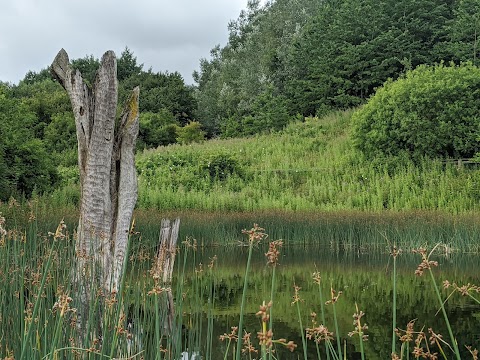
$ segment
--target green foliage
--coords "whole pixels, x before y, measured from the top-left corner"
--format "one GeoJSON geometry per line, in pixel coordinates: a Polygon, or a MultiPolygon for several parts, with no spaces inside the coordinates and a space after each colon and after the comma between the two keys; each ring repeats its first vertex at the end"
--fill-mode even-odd
{"type": "Polygon", "coordinates": [[[203,125],[209,137],[219,135],[226,137],[257,133],[260,128],[262,132],[271,130],[271,125],[277,126],[284,121],[284,96],[283,88],[287,77],[290,72],[290,66],[286,63],[289,56],[289,49],[298,33],[298,28],[305,23],[318,6],[318,2],[314,0],[303,0],[296,2],[280,0],[268,4],[262,7],[259,1],[250,1],[246,9],[242,11],[238,19],[229,23],[229,42],[223,49],[218,46],[211,50],[211,60],[201,59],[200,64],[200,71],[194,73],[194,79],[198,85],[195,95],[198,104],[195,116],[203,125]],[[281,104],[278,111],[281,115],[278,121],[272,118],[278,115],[270,111],[276,102],[281,104]],[[261,105],[266,101],[265,97],[275,97],[268,101],[271,106],[261,105]],[[256,128],[250,130],[251,125],[256,128]]]}
{"type": "Polygon", "coordinates": [[[149,112],[158,113],[166,110],[170,111],[180,125],[185,125],[192,119],[196,103],[193,97],[193,89],[185,85],[183,78],[179,73],[154,73],[150,70],[146,72],[134,73],[119,84],[119,103],[124,103],[129,96],[132,89],[140,85],[141,91],[140,112],[149,112]]]}
{"type": "Polygon", "coordinates": [[[43,138],[46,128],[52,122],[52,117],[59,113],[63,113],[72,112],[70,101],[64,89],[58,83],[53,81],[50,77],[46,79],[32,82],[22,82],[17,86],[13,87],[11,90],[12,97],[22,100],[30,111],[34,112],[37,119],[32,126],[36,137],[43,138]]]}
{"type": "Polygon", "coordinates": [[[77,149],[76,128],[73,112],[69,111],[70,112],[57,113],[52,116],[50,124],[46,128],[44,134],[44,140],[48,150],[50,151],[54,158],[57,165],[72,166],[77,165],[78,147],[77,149]]]}
{"type": "Polygon", "coordinates": [[[166,109],[161,109],[158,113],[146,112],[140,113],[139,124],[140,122],[139,135],[137,143],[137,148],[142,149],[168,145],[171,144],[176,143],[177,131],[177,121],[171,112],[166,109]]]}
{"type": "Polygon", "coordinates": [[[13,162],[9,164],[12,168],[11,179],[16,186],[16,190],[17,194],[23,194],[29,197],[35,190],[41,193],[52,188],[58,179],[57,170],[45,148],[43,142],[39,139],[32,139],[27,141],[22,142],[19,146],[15,148],[13,162]]]}
{"type": "Polygon", "coordinates": [[[475,65],[479,66],[480,44],[480,2],[477,0],[461,0],[456,2],[457,6],[454,10],[454,18],[448,23],[448,36],[446,41],[438,44],[437,50],[445,60],[452,60],[458,63],[462,61],[470,61],[475,65]]]}
{"type": "Polygon", "coordinates": [[[440,2],[432,0],[392,0],[382,1],[331,0],[323,1],[301,0],[297,1],[277,0],[261,6],[259,1],[251,1],[237,19],[229,24],[229,43],[223,47],[217,46],[212,49],[210,59],[201,59],[199,71],[193,75],[197,85],[195,96],[198,103],[195,118],[203,124],[208,136],[232,137],[277,129],[269,106],[260,106],[262,97],[274,96],[282,106],[281,114],[312,116],[323,116],[333,109],[347,109],[362,104],[389,78],[395,79],[408,70],[423,64],[432,65],[441,61],[477,61],[479,49],[479,0],[469,0],[440,2]]]}
{"type": "Polygon", "coordinates": [[[237,176],[243,178],[245,174],[243,169],[239,161],[232,155],[228,153],[224,152],[220,152],[209,156],[206,162],[201,165],[201,170],[207,173],[211,181],[222,181],[226,180],[230,176],[237,176]]]}
{"type": "Polygon", "coordinates": [[[117,60],[117,78],[120,82],[125,80],[129,77],[139,75],[143,68],[143,64],[138,64],[137,59],[133,52],[127,47],[125,47],[120,56],[117,60]]]}
{"type": "Polygon", "coordinates": [[[281,95],[275,95],[273,87],[270,86],[255,99],[251,107],[251,114],[240,119],[236,117],[229,117],[222,126],[222,133],[223,137],[234,137],[254,135],[270,131],[280,131],[290,122],[292,117],[289,114],[287,108],[287,100],[281,95]]]}
{"type": "Polygon", "coordinates": [[[452,157],[456,158],[471,157],[480,149],[478,141],[480,137],[480,104],[478,100],[480,95],[480,69],[470,64],[459,66],[446,66],[441,64],[433,67],[420,66],[396,81],[389,80],[370,100],[367,104],[357,111],[353,116],[354,127],[353,138],[355,146],[370,158],[379,155],[396,155],[402,152],[406,152],[416,159],[423,157],[452,157]]]}
{"type": "Polygon", "coordinates": [[[52,77],[48,68],[44,68],[46,69],[42,69],[39,73],[30,70],[28,71],[21,82],[21,83],[28,84],[32,84],[34,83],[52,79],[52,77]]]}
{"type": "Polygon", "coordinates": [[[204,141],[205,137],[205,133],[202,131],[200,123],[196,121],[192,121],[183,127],[177,127],[177,142],[184,144],[199,143],[204,141]]]}
{"type": "Polygon", "coordinates": [[[478,211],[480,197],[478,186],[480,179],[477,164],[459,167],[454,162],[445,164],[441,161],[424,158],[413,160],[405,154],[368,159],[353,147],[350,135],[352,131],[351,115],[351,111],[333,113],[321,118],[311,118],[288,125],[285,130],[272,134],[265,134],[242,139],[210,140],[200,144],[176,145],[145,151],[137,156],[136,162],[139,175],[139,208],[216,210],[221,211],[255,211],[273,209],[288,211],[310,210],[315,211],[337,211],[341,210],[376,211],[439,210],[452,213],[478,211]],[[236,160],[240,167],[222,180],[212,180],[204,165],[219,154],[225,154],[236,160]]]}
{"type": "Polygon", "coordinates": [[[37,121],[35,113],[30,110],[26,102],[12,97],[11,89],[1,86],[0,93],[0,135],[2,141],[0,147],[0,170],[1,168],[0,182],[3,186],[0,192],[0,200],[5,200],[14,195],[19,196],[24,195],[29,196],[34,191],[43,192],[51,188],[57,180],[56,170],[50,156],[45,147],[43,141],[37,138],[35,133],[37,121]]]}
{"type": "Polygon", "coordinates": [[[81,73],[83,78],[87,84],[92,85],[95,78],[96,73],[100,65],[100,60],[92,55],[90,55],[83,58],[76,59],[72,59],[71,62],[72,67],[77,70],[81,73]]]}
{"type": "Polygon", "coordinates": [[[443,40],[447,33],[446,24],[451,17],[451,4],[429,0],[415,1],[410,0],[378,2],[373,0],[359,2],[354,0],[327,1],[322,8],[302,30],[302,35],[298,40],[292,52],[292,68],[294,73],[287,85],[289,97],[294,99],[292,106],[295,111],[308,115],[317,113],[318,109],[323,107],[338,108],[347,108],[359,105],[374,92],[376,88],[389,78],[397,78],[405,69],[405,65],[413,67],[426,63],[431,64],[442,59],[438,57],[433,45],[443,40]]]}
{"type": "MultiPolygon", "coordinates": [[[[48,69],[44,69],[37,73],[29,71],[17,86],[0,83],[0,135],[2,139],[0,146],[0,200],[4,200],[13,194],[29,196],[35,188],[39,192],[50,190],[55,186],[57,179],[55,165],[62,169],[77,165],[77,157],[76,128],[68,95],[58,82],[53,80],[48,69]]],[[[138,142],[139,149],[168,145],[177,142],[177,126],[189,124],[196,104],[193,95],[193,88],[186,86],[179,73],[154,73],[150,70],[143,72],[143,64],[139,64],[132,51],[126,47],[117,60],[117,65],[119,84],[119,108],[136,85],[141,87],[141,99],[140,132],[138,142]]],[[[92,84],[100,63],[98,59],[92,55],[79,59],[72,59],[72,66],[81,72],[87,84],[92,84]]],[[[203,140],[203,132],[193,124],[181,131],[181,141],[189,142],[203,140]]],[[[65,171],[61,170],[63,180],[65,171]]],[[[68,180],[68,186],[73,186],[68,180]]],[[[61,188],[58,193],[63,193],[61,188]]]]}

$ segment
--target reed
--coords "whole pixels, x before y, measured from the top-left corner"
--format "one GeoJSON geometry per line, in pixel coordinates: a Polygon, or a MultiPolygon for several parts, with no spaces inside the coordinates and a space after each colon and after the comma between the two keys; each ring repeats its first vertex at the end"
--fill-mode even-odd
{"type": "MultiPolygon", "coordinates": [[[[464,340],[457,345],[455,333],[470,331],[465,324],[448,321],[446,301],[458,301],[466,306],[478,306],[478,286],[472,284],[476,277],[458,279],[466,284],[444,282],[443,287],[449,294],[443,297],[431,271],[433,255],[441,257],[445,276],[459,276],[455,270],[458,253],[452,253],[444,246],[432,246],[433,250],[422,255],[423,270],[431,274],[427,279],[412,276],[410,269],[414,258],[405,251],[401,257],[396,258],[402,236],[413,234],[405,225],[411,221],[410,217],[398,219],[386,233],[395,246],[386,246],[383,236],[383,252],[378,252],[380,241],[369,249],[366,241],[359,239],[358,230],[364,223],[372,227],[367,233],[383,232],[389,223],[385,218],[374,232],[377,217],[354,216],[349,227],[346,221],[336,225],[337,216],[328,215],[317,231],[326,231],[330,239],[314,247],[304,240],[296,241],[308,250],[302,258],[296,253],[297,266],[280,256],[280,243],[284,254],[299,249],[290,239],[300,234],[280,221],[276,234],[282,235],[283,241],[260,242],[267,234],[258,225],[247,231],[247,246],[238,247],[236,234],[229,234],[229,246],[214,246],[216,241],[195,241],[189,237],[182,245],[176,268],[176,275],[170,289],[158,287],[150,271],[155,250],[151,236],[158,237],[152,229],[134,236],[124,268],[124,281],[118,295],[91,293],[92,308],[87,320],[89,326],[86,334],[77,334],[74,310],[78,302],[70,279],[74,247],[67,222],[61,222],[49,235],[40,219],[28,216],[31,209],[42,211],[39,204],[30,208],[9,207],[9,217],[0,216],[0,284],[2,291],[0,298],[0,358],[14,359],[139,358],[159,359],[203,356],[207,359],[228,358],[284,358],[282,351],[297,349],[294,340],[302,343],[302,350],[298,349],[297,357],[339,359],[352,357],[354,347],[363,359],[373,359],[396,352],[397,342],[390,341],[390,330],[378,326],[390,315],[389,304],[383,305],[388,311],[376,314],[372,309],[380,296],[392,293],[391,301],[399,311],[398,315],[392,312],[392,327],[397,341],[408,333],[412,340],[401,341],[399,359],[413,358],[412,352],[416,347],[426,354],[437,352],[445,358],[474,358],[476,349],[463,349],[464,340]],[[427,333],[422,325],[431,320],[426,306],[435,301],[440,302],[451,351],[436,333],[427,333]],[[351,310],[357,303],[367,310],[370,331],[385,340],[375,347],[364,341],[366,333],[363,313],[356,306],[353,339],[343,336],[351,326],[351,310]],[[175,301],[175,316],[170,330],[165,327],[167,315],[165,304],[167,291],[172,291],[175,301]],[[324,306],[324,282],[319,279],[323,278],[343,291],[342,300],[338,302],[339,291],[330,290],[329,307],[324,306]],[[406,319],[399,309],[418,315],[419,330],[413,322],[404,332],[397,326],[406,319]],[[297,287],[302,287],[302,302],[298,290],[294,310],[285,284],[290,284],[293,278],[297,287]],[[367,253],[365,265],[347,271],[348,264],[355,262],[363,251],[367,253]],[[280,337],[293,328],[281,324],[295,324],[298,337],[289,341],[280,337]],[[306,314],[320,307],[320,320],[312,315],[312,325],[304,328],[306,314]],[[97,319],[101,316],[107,330],[101,340],[97,338],[97,319]],[[385,260],[389,255],[393,256],[392,277],[385,276],[385,260]],[[224,347],[217,344],[218,335],[234,326],[224,337],[224,347]],[[211,255],[218,252],[234,254],[227,260],[211,255]],[[255,327],[255,312],[260,318],[260,329],[255,327]],[[246,334],[254,329],[259,333],[257,338],[246,334]],[[425,340],[430,337],[435,340],[435,349],[425,340]],[[327,323],[335,327],[335,335],[326,328],[327,323]],[[334,260],[323,256],[326,252],[334,253],[334,260]],[[418,300],[412,305],[407,305],[406,298],[418,300]],[[433,288],[419,296],[418,288],[427,289],[433,288]],[[414,339],[421,334],[425,337],[416,344],[414,339]],[[315,269],[313,282],[308,269],[315,269]],[[239,274],[239,266],[245,271],[243,278],[239,274]],[[83,337],[83,348],[76,340],[83,337]],[[367,287],[374,282],[376,291],[367,287]],[[258,343],[259,355],[253,352],[258,343]],[[240,298],[230,298],[236,292],[240,298]]],[[[450,225],[443,224],[437,232],[432,228],[442,222],[434,217],[420,235],[444,233],[444,239],[471,232],[458,218],[450,225]]],[[[238,214],[220,230],[209,214],[203,214],[196,218],[192,215],[192,221],[215,224],[218,238],[224,232],[232,232],[252,219],[246,214],[238,214]]],[[[316,218],[303,219],[303,235],[314,229],[316,218]]],[[[293,229],[298,219],[293,215],[289,215],[293,229]]],[[[473,268],[477,263],[477,256],[470,255],[473,268]]],[[[195,235],[195,226],[191,225],[190,230],[195,235]]],[[[136,220],[140,230],[142,221],[136,220]]]]}
{"type": "Polygon", "coordinates": [[[426,249],[422,248],[416,250],[422,257],[422,261],[418,267],[416,271],[417,275],[421,276],[426,269],[430,276],[431,282],[438,300],[448,331],[450,338],[451,344],[453,347],[455,355],[457,360],[461,360],[458,346],[457,341],[453,333],[447,313],[446,313],[444,301],[441,296],[436,280],[433,274],[432,267],[438,266],[438,262],[430,260],[431,255],[432,255],[437,247],[442,244],[438,244],[427,254],[426,249]]]}
{"type": "Polygon", "coordinates": [[[253,247],[265,238],[267,234],[263,233],[264,229],[260,227],[256,224],[254,224],[254,227],[249,230],[245,230],[242,232],[248,236],[248,255],[243,287],[241,307],[240,308],[240,316],[238,330],[239,337],[238,338],[236,354],[236,359],[240,359],[241,357],[242,344],[244,315],[246,299],[246,295],[248,287],[248,277],[250,269],[253,247]]]}
{"type": "Polygon", "coordinates": [[[302,342],[303,348],[303,352],[304,360],[308,360],[307,351],[307,345],[303,326],[302,321],[302,317],[300,307],[300,303],[302,300],[299,295],[300,286],[294,285],[294,293],[292,305],[296,305],[296,308],[298,317],[298,321],[300,328],[302,342]]]}
{"type": "MultiPolygon", "coordinates": [[[[318,286],[318,291],[321,313],[321,320],[323,325],[325,326],[326,324],[325,308],[325,304],[321,283],[321,276],[320,272],[316,271],[315,271],[312,276],[314,281],[318,286]]],[[[317,341],[315,341],[319,360],[321,359],[318,347],[318,343],[320,342],[320,337],[319,339],[320,334],[317,334],[313,333],[313,338],[317,341]],[[316,339],[315,337],[316,334],[316,339]]],[[[330,353],[328,344],[329,340],[325,338],[324,339],[325,347],[325,351],[327,360],[330,360],[330,353]]],[[[316,325],[315,322],[313,325],[316,325]]]]}

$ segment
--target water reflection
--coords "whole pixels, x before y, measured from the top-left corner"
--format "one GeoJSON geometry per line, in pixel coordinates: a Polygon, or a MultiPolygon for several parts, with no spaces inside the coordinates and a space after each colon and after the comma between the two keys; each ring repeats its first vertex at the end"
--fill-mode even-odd
{"type": "MultiPolygon", "coordinates": [[[[367,314],[364,318],[368,325],[369,341],[365,343],[365,351],[368,359],[390,359],[392,324],[392,261],[387,248],[375,251],[359,248],[333,248],[328,244],[324,246],[287,246],[283,249],[280,264],[277,269],[273,311],[275,337],[293,340],[301,347],[300,329],[296,308],[291,306],[294,284],[300,285],[302,320],[304,328],[309,326],[311,312],[321,313],[318,287],[310,277],[315,270],[321,273],[323,294],[330,294],[330,286],[342,293],[337,305],[339,329],[350,359],[360,358],[358,352],[358,339],[348,338],[347,333],[353,330],[352,316],[355,311],[355,302],[367,314]]],[[[209,294],[213,296],[215,308],[210,310],[213,321],[212,359],[223,359],[227,344],[218,340],[220,335],[230,332],[231,326],[237,326],[243,286],[243,279],[248,250],[244,247],[228,246],[224,247],[205,247],[198,250],[194,257],[188,259],[192,268],[201,264],[208,264],[214,255],[218,258],[213,275],[215,286],[211,290],[205,281],[203,292],[204,304],[208,303],[209,294]]],[[[437,314],[439,307],[430,278],[414,276],[414,272],[421,260],[420,256],[405,252],[397,258],[397,326],[404,329],[410,320],[416,319],[416,330],[432,328],[448,340],[448,333],[441,314],[437,314]]],[[[261,246],[254,250],[247,300],[247,315],[245,319],[245,328],[254,338],[261,325],[255,314],[261,302],[270,300],[271,280],[271,269],[267,267],[265,258],[266,246],[261,246]]],[[[454,294],[446,305],[452,327],[461,347],[465,344],[479,347],[480,327],[480,307],[467,298],[454,294]]],[[[459,284],[480,283],[478,271],[478,255],[452,253],[447,256],[440,254],[434,256],[440,266],[434,270],[439,285],[444,280],[455,281],[459,284]]],[[[187,296],[183,305],[187,315],[192,319],[198,317],[198,306],[187,296]]],[[[207,333],[207,308],[203,307],[201,318],[202,329],[192,328],[191,332],[207,333]]],[[[277,350],[283,359],[297,359],[302,350],[297,350],[293,355],[279,347],[277,350]]],[[[332,309],[327,307],[326,326],[333,330],[332,309]]],[[[309,358],[318,358],[315,346],[311,341],[308,346],[309,358]]],[[[186,277],[187,290],[192,280],[186,277]]],[[[444,291],[442,296],[447,297],[450,292],[444,291]]]]}

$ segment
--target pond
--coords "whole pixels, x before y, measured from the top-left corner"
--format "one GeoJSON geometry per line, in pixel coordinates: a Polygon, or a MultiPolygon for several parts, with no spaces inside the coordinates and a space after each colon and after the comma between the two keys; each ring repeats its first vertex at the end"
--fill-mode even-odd
{"type": "MultiPolygon", "coordinates": [[[[311,327],[310,314],[316,312],[320,323],[321,308],[318,286],[312,279],[312,273],[320,272],[325,302],[330,296],[330,287],[342,292],[336,304],[339,329],[352,357],[358,350],[358,340],[346,336],[354,329],[352,316],[355,312],[355,302],[366,315],[362,318],[368,325],[369,340],[365,344],[365,352],[368,359],[385,359],[390,357],[392,330],[392,259],[388,254],[364,253],[358,251],[334,252],[329,248],[296,245],[284,247],[276,275],[276,283],[272,308],[274,336],[294,341],[301,348],[300,326],[296,306],[292,306],[295,285],[299,286],[300,308],[304,328],[311,327]]],[[[219,248],[209,248],[197,253],[196,258],[197,264],[208,264],[215,255],[217,259],[212,276],[215,282],[212,315],[213,321],[213,359],[223,359],[227,344],[218,340],[221,334],[230,332],[231,326],[238,326],[244,275],[248,252],[243,248],[219,248]]],[[[397,279],[397,326],[404,330],[410,320],[416,319],[416,331],[431,329],[448,339],[448,333],[441,313],[437,313],[440,307],[428,274],[418,278],[414,273],[421,260],[418,255],[403,254],[398,258],[397,279]]],[[[254,334],[261,330],[261,321],[255,314],[262,303],[270,300],[272,271],[267,267],[263,254],[266,249],[258,248],[254,254],[248,285],[245,330],[254,334]]],[[[460,344],[478,345],[480,333],[480,307],[470,300],[455,294],[446,305],[448,316],[460,344]]],[[[455,281],[459,284],[480,283],[478,272],[478,255],[454,254],[447,256],[441,255],[433,257],[440,263],[438,269],[434,269],[439,285],[444,280],[455,281]]],[[[187,317],[194,318],[197,309],[188,277],[183,291],[188,295],[183,304],[187,317]]],[[[208,296],[205,290],[202,312],[204,326],[203,333],[207,334],[208,314],[208,296]]],[[[326,307],[326,326],[334,332],[331,305],[326,307]]],[[[309,340],[309,358],[316,358],[315,344],[309,340]]],[[[451,291],[442,291],[445,299],[451,291]]],[[[300,354],[298,350],[291,358],[296,358],[300,354]]],[[[282,352],[283,357],[289,355],[282,352]]]]}
{"type": "MultiPolygon", "coordinates": [[[[463,358],[472,358],[464,345],[480,348],[480,305],[470,298],[443,286],[445,280],[459,285],[480,284],[479,264],[477,251],[478,233],[475,225],[472,221],[460,222],[452,217],[449,221],[415,216],[408,219],[373,217],[314,218],[247,215],[228,216],[204,217],[200,215],[184,217],[180,240],[197,241],[196,250],[182,248],[176,260],[177,269],[173,287],[176,300],[182,294],[181,308],[183,327],[183,343],[192,353],[214,359],[223,359],[228,349],[228,358],[232,358],[233,344],[220,340],[221,335],[230,333],[233,326],[238,326],[249,247],[245,246],[246,236],[240,232],[255,218],[261,218],[267,225],[265,231],[275,234],[254,247],[248,276],[244,320],[244,331],[251,333],[252,344],[259,350],[257,332],[262,330],[261,320],[256,314],[262,304],[271,301],[273,267],[267,265],[266,254],[270,240],[284,239],[275,273],[272,313],[274,339],[284,338],[297,344],[297,348],[292,354],[283,346],[276,344],[275,349],[277,358],[290,359],[304,358],[301,332],[322,325],[321,312],[322,304],[331,299],[331,289],[340,295],[335,303],[336,320],[332,303],[324,306],[325,325],[333,335],[332,343],[336,350],[337,325],[342,351],[346,351],[348,359],[360,359],[359,336],[349,337],[348,333],[354,331],[353,314],[357,312],[356,307],[365,313],[361,320],[368,325],[368,340],[363,343],[366,359],[391,359],[393,310],[393,243],[397,244],[400,253],[396,258],[396,326],[405,331],[409,322],[415,320],[414,332],[424,331],[427,338],[422,344],[426,352],[430,328],[447,342],[451,342],[435,289],[428,270],[421,276],[414,274],[423,257],[410,251],[423,245],[430,250],[439,243],[429,260],[439,262],[432,270],[443,299],[448,317],[463,358]],[[294,286],[298,287],[299,302],[294,304],[294,286]],[[320,277],[321,288],[312,277],[313,272],[320,277]],[[312,313],[316,313],[316,325],[312,324],[312,313]]],[[[316,343],[307,339],[307,358],[318,359],[316,343]]],[[[326,359],[323,341],[318,348],[321,357],[326,359]]],[[[438,346],[428,344],[432,352],[440,352],[438,346]]],[[[396,352],[400,352],[401,342],[396,338],[396,352]]],[[[252,358],[259,358],[258,354],[252,352],[252,358]]],[[[480,298],[478,293],[472,292],[473,297],[480,298]]],[[[442,348],[449,347],[440,341],[442,348]]],[[[415,347],[412,341],[410,351],[415,347]]]]}
{"type": "MultiPolygon", "coordinates": [[[[169,351],[160,358],[184,359],[233,359],[236,343],[219,339],[238,325],[244,296],[243,330],[250,334],[251,345],[260,351],[257,334],[263,330],[262,320],[257,314],[262,304],[272,302],[271,312],[273,340],[293,341],[298,347],[292,352],[276,342],[274,359],[327,359],[324,341],[318,344],[307,338],[304,352],[304,335],[316,330],[330,333],[334,353],[344,352],[347,359],[361,359],[359,335],[349,336],[355,329],[353,315],[362,311],[361,325],[369,325],[364,332],[369,338],[363,343],[365,359],[391,359],[395,302],[396,326],[401,337],[414,320],[409,350],[410,354],[420,331],[427,335],[421,344],[424,351],[445,352],[447,360],[455,357],[449,347],[452,342],[441,307],[441,301],[445,301],[445,311],[463,359],[473,358],[465,346],[480,347],[480,311],[478,287],[472,286],[479,284],[480,217],[475,214],[456,216],[434,213],[238,213],[223,214],[190,212],[164,213],[137,210],[135,214],[137,234],[132,238],[123,296],[91,291],[96,304],[89,315],[93,324],[97,316],[102,316],[107,329],[102,342],[89,338],[97,351],[123,358],[139,355],[146,359],[158,358],[160,345],[169,351]],[[179,241],[171,290],[175,310],[170,329],[164,318],[168,307],[164,306],[165,288],[161,293],[150,272],[157,245],[161,219],[181,217],[179,241]],[[248,238],[241,230],[251,228],[257,222],[269,236],[252,247],[249,270],[245,277],[249,254],[248,238]],[[433,280],[427,268],[422,277],[415,274],[423,257],[411,251],[421,247],[433,252],[428,260],[437,262],[436,266],[431,265],[433,280]],[[266,254],[272,241],[282,240],[276,268],[267,264],[266,254]],[[459,286],[471,284],[464,297],[451,286],[445,290],[443,284],[446,280],[459,286]],[[432,346],[428,340],[433,335],[429,330],[444,337],[432,346]],[[394,248],[398,253],[395,259],[392,254],[394,248]],[[439,288],[440,302],[434,284],[439,288]],[[336,300],[332,305],[332,289],[336,300]]],[[[71,279],[71,269],[74,265],[74,236],[67,236],[60,242],[52,242],[48,232],[55,232],[59,217],[49,213],[39,214],[36,222],[27,222],[20,214],[7,216],[12,223],[27,224],[27,228],[13,231],[0,248],[0,320],[9,325],[0,327],[0,358],[12,350],[18,358],[28,318],[23,313],[39,299],[38,321],[31,323],[42,342],[31,340],[32,358],[42,358],[48,355],[54,334],[58,336],[57,346],[69,360],[77,357],[69,342],[78,335],[73,310],[63,319],[56,316],[53,310],[59,295],[64,291],[73,295],[72,308],[78,308],[80,301],[71,279]],[[47,282],[43,293],[40,288],[42,273],[47,282]]],[[[77,212],[65,217],[70,235],[74,234],[77,212]]],[[[259,358],[260,353],[243,354],[244,359],[259,358]]],[[[397,337],[394,350],[399,353],[402,345],[397,337]]],[[[92,352],[89,358],[97,358],[92,352]]]]}

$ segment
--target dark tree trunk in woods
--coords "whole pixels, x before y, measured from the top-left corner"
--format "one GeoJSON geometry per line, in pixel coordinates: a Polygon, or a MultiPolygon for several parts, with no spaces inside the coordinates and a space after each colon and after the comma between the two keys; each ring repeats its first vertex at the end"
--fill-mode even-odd
{"type": "Polygon", "coordinates": [[[137,198],[137,180],[134,159],[134,150],[139,127],[138,114],[139,87],[134,89],[120,119],[116,120],[118,90],[116,62],[115,54],[111,51],[106,52],[103,56],[92,87],[85,83],[80,72],[71,67],[67,53],[62,48],[52,63],[51,72],[65,89],[70,97],[75,119],[78,144],[78,160],[80,171],[81,197],[80,215],[77,233],[76,248],[77,263],[74,278],[77,293],[84,311],[88,311],[92,290],[96,292],[98,287],[106,293],[118,292],[133,211],[137,198]]]}

